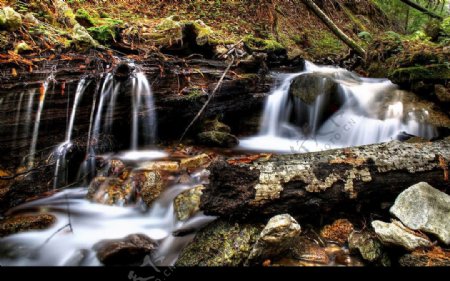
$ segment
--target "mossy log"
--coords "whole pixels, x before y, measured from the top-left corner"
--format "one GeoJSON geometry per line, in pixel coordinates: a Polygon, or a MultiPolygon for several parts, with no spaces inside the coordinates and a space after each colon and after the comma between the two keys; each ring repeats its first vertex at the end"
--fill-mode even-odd
{"type": "Polygon", "coordinates": [[[219,160],[210,165],[210,183],[203,192],[200,208],[208,215],[239,218],[258,217],[268,217],[275,214],[287,213],[304,218],[312,218],[322,215],[331,215],[341,211],[351,214],[360,211],[369,213],[391,204],[398,194],[415,183],[425,181],[438,188],[448,192],[450,188],[448,173],[450,157],[450,138],[435,142],[417,143],[406,143],[395,141],[387,143],[305,154],[285,155],[274,155],[270,157],[262,157],[253,162],[237,159],[219,160]]]}
{"type": "Polygon", "coordinates": [[[400,0],[400,1],[409,6],[433,18],[435,18],[440,20],[444,19],[441,16],[433,12],[410,0],[400,0]]]}

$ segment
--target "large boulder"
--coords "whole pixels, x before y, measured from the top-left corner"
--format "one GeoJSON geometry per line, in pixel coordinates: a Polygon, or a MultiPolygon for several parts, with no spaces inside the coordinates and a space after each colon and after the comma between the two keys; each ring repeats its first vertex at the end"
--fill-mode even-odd
{"type": "Polygon", "coordinates": [[[175,265],[178,266],[242,266],[248,257],[252,248],[255,243],[262,228],[257,225],[232,223],[225,220],[217,220],[207,226],[199,232],[191,243],[183,249],[175,265]]]}
{"type": "Polygon", "coordinates": [[[281,214],[283,215],[278,215],[271,218],[261,233],[249,256],[248,261],[250,263],[260,262],[266,259],[271,259],[280,255],[287,251],[297,239],[301,232],[301,228],[297,221],[294,218],[287,214],[281,214]]]}
{"type": "Polygon", "coordinates": [[[144,261],[146,257],[151,255],[157,246],[155,241],[143,234],[132,234],[123,239],[115,240],[109,240],[101,241],[93,246],[97,253],[97,257],[102,264],[106,265],[141,265],[144,261]]]}
{"type": "Polygon", "coordinates": [[[149,206],[158,198],[162,191],[165,185],[164,181],[160,172],[156,171],[136,171],[132,173],[128,183],[135,188],[139,192],[141,196],[143,201],[149,206]]]}
{"type": "Polygon", "coordinates": [[[20,14],[16,12],[13,8],[9,7],[5,7],[2,9],[0,9],[0,30],[4,30],[13,32],[20,28],[22,24],[22,18],[20,14]]]}
{"type": "Polygon", "coordinates": [[[289,94],[294,97],[300,98],[300,100],[309,105],[313,105],[319,95],[323,94],[328,97],[338,98],[338,85],[333,78],[326,74],[318,73],[309,73],[300,75],[294,78],[289,89],[289,94]]]}
{"type": "Polygon", "coordinates": [[[425,182],[421,182],[408,188],[397,197],[394,204],[390,210],[391,214],[398,218],[404,225],[414,230],[418,230],[436,235],[440,240],[446,244],[450,244],[450,196],[434,188],[425,182]]]}
{"type": "Polygon", "coordinates": [[[383,244],[400,246],[409,251],[412,251],[418,248],[425,247],[430,247],[432,244],[430,240],[426,237],[420,235],[406,228],[399,222],[387,223],[380,221],[373,221],[372,226],[383,244]]]}

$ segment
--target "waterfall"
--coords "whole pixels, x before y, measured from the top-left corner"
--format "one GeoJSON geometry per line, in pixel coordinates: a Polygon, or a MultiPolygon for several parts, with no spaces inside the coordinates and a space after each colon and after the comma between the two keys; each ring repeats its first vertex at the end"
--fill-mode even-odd
{"type": "Polygon", "coordinates": [[[34,162],[38,137],[41,118],[42,113],[49,85],[49,83],[54,81],[54,70],[53,68],[51,73],[47,78],[41,85],[39,91],[39,98],[38,111],[37,111],[34,123],[34,128],[32,134],[32,141],[31,141],[29,157],[28,164],[28,168],[30,169],[34,166],[34,162]]]}
{"type": "Polygon", "coordinates": [[[242,139],[239,147],[246,150],[273,151],[284,153],[301,153],[385,142],[396,139],[403,133],[430,139],[437,135],[436,129],[416,116],[426,116],[427,112],[406,112],[404,107],[403,98],[407,93],[398,90],[396,85],[385,79],[372,79],[359,77],[355,74],[343,69],[335,67],[321,67],[306,61],[304,71],[294,74],[284,74],[279,77],[281,82],[272,92],[266,101],[259,134],[254,137],[242,139]],[[300,96],[290,93],[294,83],[299,83],[300,96]]]}
{"type": "MultiPolygon", "coordinates": [[[[56,161],[54,177],[54,188],[56,188],[62,179],[59,178],[61,171],[66,172],[66,155],[69,149],[72,145],[72,133],[79,103],[87,86],[89,85],[89,81],[82,77],[79,82],[76,90],[72,108],[69,121],[65,135],[66,137],[64,142],[60,144],[56,150],[56,161]]],[[[64,174],[63,181],[65,184],[67,181],[67,176],[68,175],[64,174]]]]}

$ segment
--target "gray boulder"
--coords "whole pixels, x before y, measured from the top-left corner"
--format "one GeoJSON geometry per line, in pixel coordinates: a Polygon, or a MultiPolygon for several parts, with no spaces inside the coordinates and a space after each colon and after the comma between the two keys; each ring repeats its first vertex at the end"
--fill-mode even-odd
{"type": "Polygon", "coordinates": [[[429,247],[433,244],[428,238],[422,237],[410,230],[405,227],[399,222],[387,223],[380,221],[373,221],[372,226],[383,244],[400,246],[404,248],[409,251],[412,251],[418,248],[423,247],[429,247]]]}
{"type": "Polygon", "coordinates": [[[404,225],[414,230],[418,230],[436,235],[441,241],[448,245],[450,244],[450,196],[434,188],[425,182],[421,182],[408,188],[398,196],[394,204],[390,210],[391,214],[398,218],[404,225]]]}

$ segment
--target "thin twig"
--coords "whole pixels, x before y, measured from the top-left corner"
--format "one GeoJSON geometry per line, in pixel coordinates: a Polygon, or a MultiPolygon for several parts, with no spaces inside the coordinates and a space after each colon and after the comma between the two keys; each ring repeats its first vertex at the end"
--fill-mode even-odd
{"type": "Polygon", "coordinates": [[[226,75],[230,69],[234,62],[234,56],[232,56],[232,59],[228,66],[225,70],[222,76],[216,86],[212,92],[209,96],[208,99],[200,110],[191,122],[187,127],[180,138],[177,146],[179,145],[191,127],[195,122],[201,115],[220,87],[226,75]]]}
{"type": "Polygon", "coordinates": [[[47,164],[49,165],[45,165],[30,169],[26,171],[12,175],[13,176],[2,176],[1,175],[0,180],[11,180],[23,175],[27,174],[31,172],[35,171],[48,167],[54,166],[54,164],[47,164]]]}

